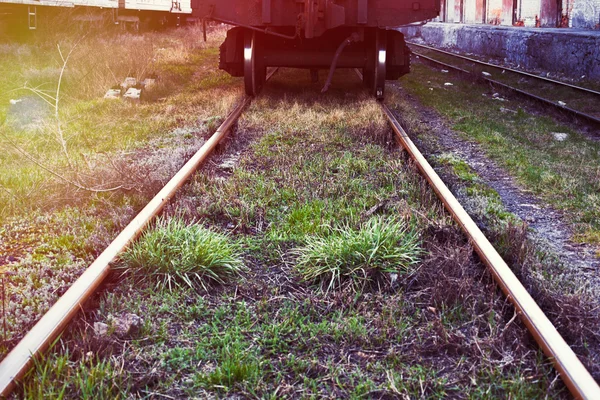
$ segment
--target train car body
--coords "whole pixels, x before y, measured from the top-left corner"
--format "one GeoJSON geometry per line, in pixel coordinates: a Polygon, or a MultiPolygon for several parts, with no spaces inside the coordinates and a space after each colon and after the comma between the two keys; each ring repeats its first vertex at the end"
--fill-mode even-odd
{"type": "Polygon", "coordinates": [[[192,14],[191,1],[189,0],[121,0],[124,4],[122,8],[125,10],[150,11],[166,12],[176,14],[192,14]]]}
{"type": "MultiPolygon", "coordinates": [[[[385,80],[398,78],[410,71],[410,53],[401,34],[395,28],[432,19],[439,15],[440,0],[192,0],[193,13],[197,18],[222,22],[236,26],[228,32],[227,39],[221,47],[220,68],[235,76],[244,76],[247,94],[254,95],[259,92],[265,79],[267,67],[286,67],[305,68],[313,70],[343,68],[358,68],[362,70],[365,84],[376,97],[382,98],[385,80]]],[[[329,85],[331,76],[330,72],[325,89],[329,85]]]]}
{"type": "Polygon", "coordinates": [[[38,0],[0,0],[0,5],[8,6],[9,5],[24,5],[29,6],[52,7],[72,8],[79,7],[83,7],[106,8],[110,9],[114,8],[118,8],[119,5],[118,0],[38,0]]]}
{"type": "Polygon", "coordinates": [[[0,0],[0,24],[9,24],[14,27],[35,30],[38,26],[47,22],[51,25],[54,16],[66,10],[71,10],[70,18],[75,21],[98,21],[119,24],[125,27],[130,25],[135,30],[145,27],[155,27],[171,25],[177,25],[182,21],[182,17],[192,16],[191,0],[0,0]]]}

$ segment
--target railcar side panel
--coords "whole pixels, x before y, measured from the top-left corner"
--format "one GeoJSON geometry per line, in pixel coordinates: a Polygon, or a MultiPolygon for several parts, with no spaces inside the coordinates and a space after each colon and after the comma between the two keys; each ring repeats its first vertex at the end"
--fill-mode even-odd
{"type": "Polygon", "coordinates": [[[306,25],[314,25],[315,36],[319,36],[327,30],[339,27],[367,27],[390,28],[435,18],[440,13],[440,0],[302,0],[251,0],[247,1],[233,0],[192,0],[192,6],[195,15],[199,17],[232,22],[239,25],[282,27],[294,27],[299,24],[306,25]]]}

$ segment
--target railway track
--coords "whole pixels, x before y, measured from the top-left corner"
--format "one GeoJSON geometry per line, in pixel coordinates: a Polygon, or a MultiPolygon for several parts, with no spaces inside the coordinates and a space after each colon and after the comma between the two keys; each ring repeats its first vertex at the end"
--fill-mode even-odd
{"type": "MultiPolygon", "coordinates": [[[[125,228],[115,239],[73,284],[67,291],[24,337],[4,359],[0,364],[0,396],[7,396],[14,388],[16,382],[24,376],[33,363],[33,357],[43,353],[60,334],[81,308],[88,298],[94,294],[110,272],[110,265],[148,226],[160,213],[163,208],[226,136],[237,120],[251,102],[251,97],[245,96],[219,127],[211,137],[125,228]]],[[[267,77],[267,81],[276,73],[278,69],[273,69],[267,77]]]]}
{"type": "Polygon", "coordinates": [[[504,89],[535,100],[551,107],[556,111],[567,114],[596,126],[600,126],[600,109],[596,106],[600,100],[600,92],[595,90],[567,83],[509,68],[503,67],[428,46],[411,42],[406,42],[410,46],[419,48],[423,51],[412,51],[417,57],[439,67],[454,71],[467,76],[472,77],[490,84],[496,87],[504,89]]]}
{"type": "Polygon", "coordinates": [[[459,224],[483,262],[489,269],[498,285],[517,310],[524,323],[546,355],[550,358],[574,397],[586,399],[593,399],[600,396],[600,389],[594,380],[537,304],[492,245],[430,165],[403,129],[391,111],[386,105],[382,103],[382,108],[388,119],[395,133],[398,140],[416,163],[417,167],[426,178],[455,221],[459,224]]]}
{"type": "MultiPolygon", "coordinates": [[[[110,271],[110,264],[132,243],[160,212],[177,191],[206,159],[228,132],[251,102],[251,98],[245,97],[212,136],[145,208],[138,215],[34,327],[0,364],[0,393],[6,397],[32,364],[34,358],[42,354],[66,327],[88,298],[94,293],[110,271]]],[[[600,388],[506,264],[429,164],[402,128],[394,113],[382,102],[381,107],[398,140],[411,157],[453,217],[463,230],[505,294],[514,305],[525,324],[540,346],[552,361],[571,392],[578,398],[600,398],[600,388]]],[[[269,78],[276,72],[272,71],[269,78]]]]}

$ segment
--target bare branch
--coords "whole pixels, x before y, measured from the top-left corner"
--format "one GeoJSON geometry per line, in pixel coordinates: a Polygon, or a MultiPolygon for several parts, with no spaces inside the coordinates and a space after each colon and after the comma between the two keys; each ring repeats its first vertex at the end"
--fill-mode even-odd
{"type": "Polygon", "coordinates": [[[54,97],[51,96],[47,94],[42,91],[27,86],[27,82],[23,87],[24,90],[27,90],[33,93],[39,97],[45,102],[49,105],[54,108],[55,104],[52,104],[54,103],[49,100],[55,101],[54,97]],[[46,99],[47,98],[43,96],[46,96],[50,98],[50,100],[46,99]]]}

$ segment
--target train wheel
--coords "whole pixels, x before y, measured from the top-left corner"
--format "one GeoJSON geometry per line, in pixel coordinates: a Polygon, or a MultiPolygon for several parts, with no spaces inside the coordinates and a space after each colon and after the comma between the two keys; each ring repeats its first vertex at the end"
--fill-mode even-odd
{"type": "Polygon", "coordinates": [[[258,95],[266,79],[266,68],[260,57],[260,34],[254,31],[247,31],[245,36],[244,53],[244,78],[246,95],[253,96],[258,95]]]}
{"type": "Polygon", "coordinates": [[[384,95],[386,75],[387,46],[387,35],[385,30],[377,29],[376,33],[375,50],[374,80],[372,88],[373,95],[378,99],[383,99],[384,95]]]}
{"type": "Polygon", "coordinates": [[[386,37],[386,31],[377,28],[367,43],[368,52],[366,64],[363,70],[363,82],[370,93],[379,100],[383,99],[384,95],[386,75],[387,44],[386,37]]]}

